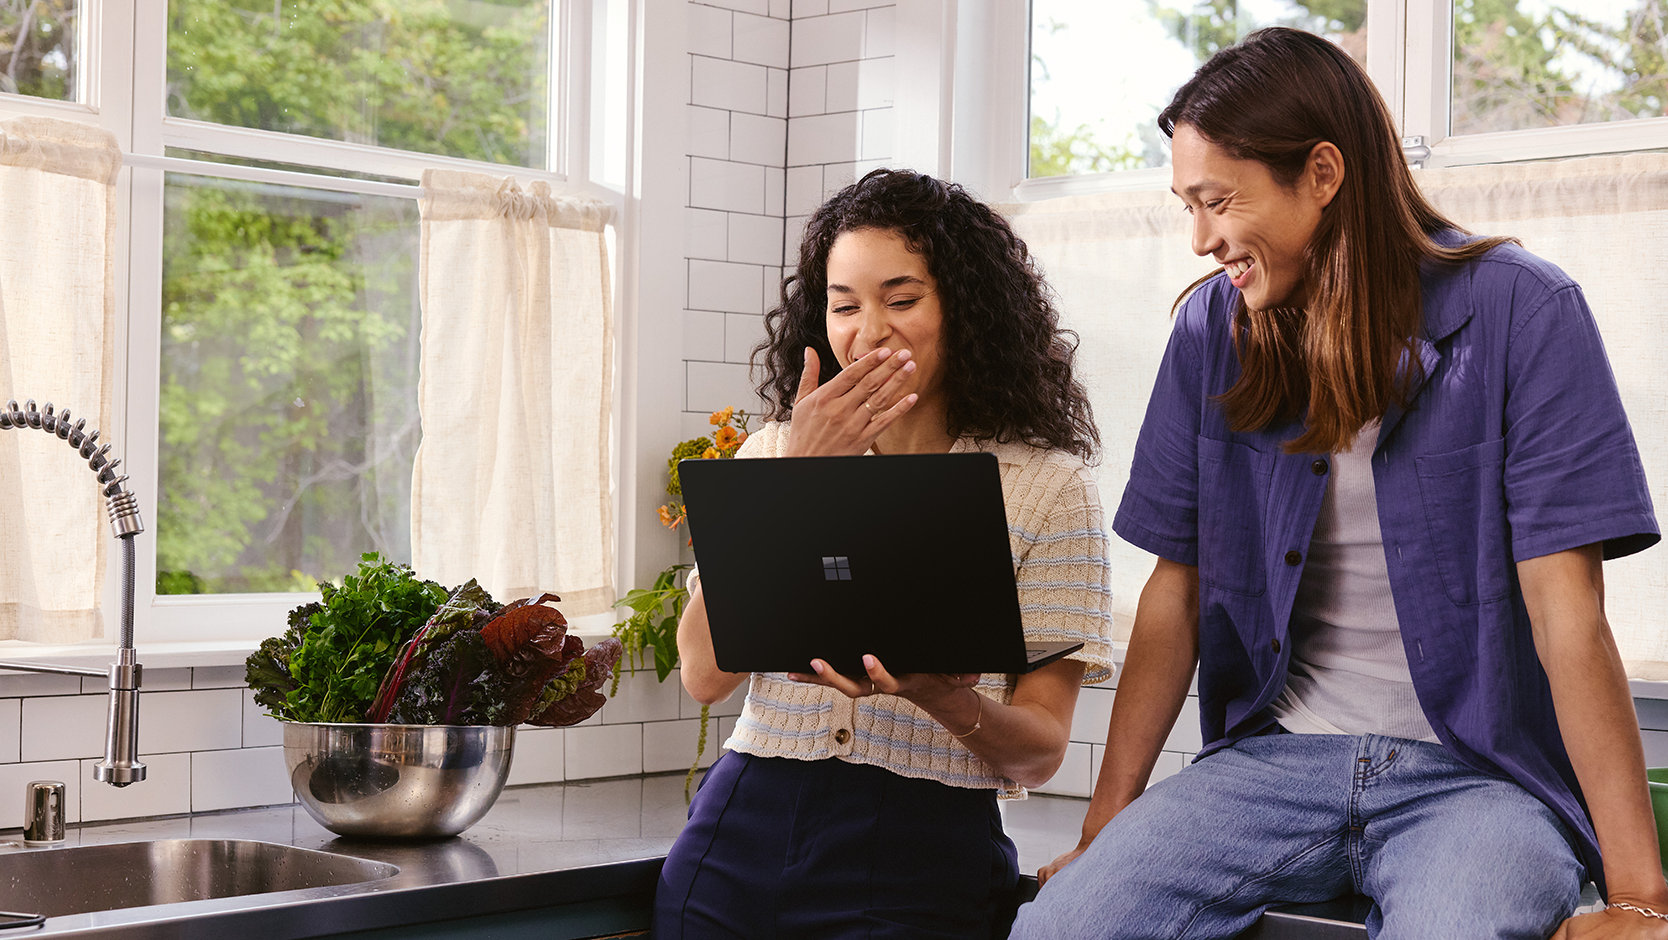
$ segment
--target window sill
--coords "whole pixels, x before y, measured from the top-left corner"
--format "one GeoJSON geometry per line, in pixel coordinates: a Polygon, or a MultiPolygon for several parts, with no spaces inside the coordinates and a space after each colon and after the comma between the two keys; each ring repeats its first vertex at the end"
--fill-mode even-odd
{"type": "MultiPolygon", "coordinates": [[[[240,665],[259,643],[229,640],[221,641],[142,643],[137,647],[139,664],[148,668],[180,668],[240,665]]],[[[47,645],[15,641],[0,642],[0,660],[48,664],[100,669],[110,666],[115,656],[115,644],[94,643],[67,645],[47,645]]]]}
{"type": "MultiPolygon", "coordinates": [[[[232,637],[198,640],[165,639],[147,643],[142,633],[135,638],[138,661],[143,666],[154,669],[229,666],[242,664],[264,638],[232,637]]],[[[115,642],[51,645],[11,640],[0,642],[0,660],[4,660],[103,669],[111,664],[115,655],[115,642]]],[[[570,624],[570,632],[580,637],[590,646],[598,639],[611,635],[613,623],[612,616],[604,614],[575,618],[570,624]]]]}

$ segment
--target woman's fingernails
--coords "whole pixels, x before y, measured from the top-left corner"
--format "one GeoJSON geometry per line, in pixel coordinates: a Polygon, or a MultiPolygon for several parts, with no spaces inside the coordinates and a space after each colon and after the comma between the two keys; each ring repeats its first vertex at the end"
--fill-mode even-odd
{"type": "Polygon", "coordinates": [[[912,356],[908,349],[898,350],[897,356],[901,362],[907,360],[912,356]]]}
{"type": "Polygon", "coordinates": [[[813,660],[811,664],[813,669],[819,676],[823,674],[824,670],[823,664],[817,660],[813,660]]]}
{"type": "Polygon", "coordinates": [[[865,654],[863,657],[863,662],[866,669],[874,669],[878,662],[873,655],[865,654]]]}
{"type": "Polygon", "coordinates": [[[892,353],[891,349],[887,347],[881,347],[874,351],[878,361],[883,361],[889,357],[892,353]]]}
{"type": "Polygon", "coordinates": [[[902,366],[901,371],[905,373],[909,373],[914,371],[917,364],[911,361],[906,363],[902,366]]]}

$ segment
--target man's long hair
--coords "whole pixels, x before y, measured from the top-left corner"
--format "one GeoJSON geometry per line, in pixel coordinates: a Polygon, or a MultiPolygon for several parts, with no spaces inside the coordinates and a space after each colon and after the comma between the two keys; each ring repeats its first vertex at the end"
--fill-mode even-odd
{"type": "Polygon", "coordinates": [[[1237,317],[1236,342],[1243,373],[1220,399],[1232,429],[1248,432],[1302,417],[1303,432],[1285,445],[1288,452],[1330,452],[1347,449],[1365,423],[1383,415],[1392,403],[1405,408],[1424,375],[1415,344],[1423,326],[1419,269],[1422,262],[1452,263],[1475,258],[1508,239],[1479,239],[1453,249],[1439,245],[1432,235],[1456,227],[1425,200],[1405,162],[1391,115],[1363,69],[1336,45],[1315,35],[1285,28],[1267,28],[1214,55],[1174,97],[1157,121],[1167,137],[1184,124],[1232,157],[1262,162],[1282,185],[1295,186],[1316,144],[1329,141],[1339,149],[1345,169],[1342,185],[1324,211],[1304,258],[1305,309],[1249,310],[1241,299],[1237,317]]]}

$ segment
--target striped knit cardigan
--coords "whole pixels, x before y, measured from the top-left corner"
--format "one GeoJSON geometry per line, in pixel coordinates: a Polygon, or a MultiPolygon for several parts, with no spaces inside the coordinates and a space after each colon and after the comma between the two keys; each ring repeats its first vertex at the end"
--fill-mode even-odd
{"type": "MultiPolygon", "coordinates": [[[[1084,647],[1070,657],[1085,663],[1084,685],[1109,679],[1113,668],[1107,537],[1097,488],[1088,467],[1076,456],[1015,443],[999,444],[961,439],[951,452],[989,451],[998,457],[1024,631],[1028,641],[1080,640],[1084,647]]],[[[811,760],[831,758],[878,766],[907,777],[933,779],[951,786],[1000,790],[1006,798],[1023,796],[1024,789],[1002,777],[926,713],[903,698],[881,695],[854,700],[824,686],[793,682],[783,674],[752,674],[744,708],[725,747],[752,755],[811,760]]],[[[737,457],[779,457],[787,441],[788,424],[771,422],[749,436],[737,457]]],[[[1010,702],[1017,676],[988,673],[980,678],[976,690],[997,702],[1010,702]]]]}

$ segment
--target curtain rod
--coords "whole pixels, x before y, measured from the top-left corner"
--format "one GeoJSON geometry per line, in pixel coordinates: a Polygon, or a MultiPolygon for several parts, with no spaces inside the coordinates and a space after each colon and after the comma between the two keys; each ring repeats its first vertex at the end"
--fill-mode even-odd
{"type": "Polygon", "coordinates": [[[243,166],[183,158],[122,153],[123,164],[131,167],[276,184],[347,193],[414,199],[420,198],[423,191],[421,185],[346,178],[294,171],[243,166]]]}

